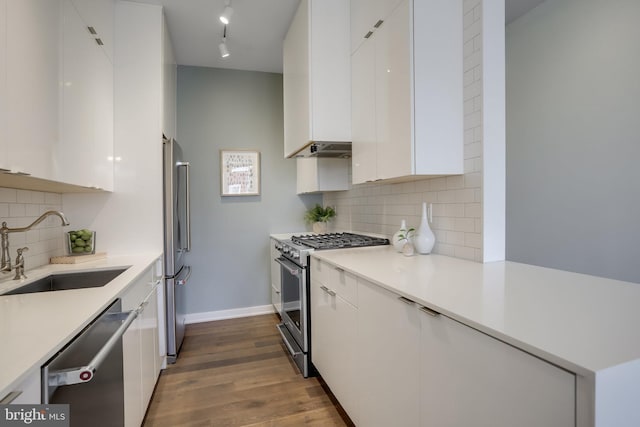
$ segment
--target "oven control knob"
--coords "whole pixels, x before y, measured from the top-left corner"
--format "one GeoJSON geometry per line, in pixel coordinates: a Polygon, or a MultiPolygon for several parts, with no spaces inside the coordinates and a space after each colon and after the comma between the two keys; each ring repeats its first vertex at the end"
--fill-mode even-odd
{"type": "Polygon", "coordinates": [[[282,249],[282,245],[280,244],[275,244],[275,249],[279,251],[283,250],[282,249]]]}
{"type": "Polygon", "coordinates": [[[284,248],[283,246],[282,252],[286,254],[290,252],[290,248],[285,246],[284,248]]]}
{"type": "Polygon", "coordinates": [[[293,253],[292,254],[292,255],[294,259],[298,259],[300,257],[299,253],[295,252],[293,253]]]}

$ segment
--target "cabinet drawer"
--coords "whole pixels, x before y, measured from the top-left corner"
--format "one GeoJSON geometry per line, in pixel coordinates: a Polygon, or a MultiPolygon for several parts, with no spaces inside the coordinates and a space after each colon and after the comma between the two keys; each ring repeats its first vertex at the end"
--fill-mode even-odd
{"type": "Polygon", "coordinates": [[[346,301],[357,307],[357,283],[356,276],[328,263],[312,258],[311,265],[311,275],[312,279],[319,282],[331,290],[335,292],[346,301]]]}

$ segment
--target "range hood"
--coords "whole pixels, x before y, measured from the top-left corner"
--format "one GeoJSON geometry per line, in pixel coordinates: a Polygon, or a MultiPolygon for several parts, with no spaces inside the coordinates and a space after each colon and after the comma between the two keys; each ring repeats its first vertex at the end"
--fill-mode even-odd
{"type": "Polygon", "coordinates": [[[351,158],[351,149],[352,143],[349,141],[334,142],[312,141],[290,157],[309,157],[332,158],[351,158]]]}

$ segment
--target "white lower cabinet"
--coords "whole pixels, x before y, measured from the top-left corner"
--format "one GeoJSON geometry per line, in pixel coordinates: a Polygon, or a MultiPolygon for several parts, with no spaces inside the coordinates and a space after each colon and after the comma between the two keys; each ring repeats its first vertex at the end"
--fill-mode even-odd
{"type": "Polygon", "coordinates": [[[575,426],[575,375],[559,368],[447,317],[440,315],[433,317],[423,313],[422,318],[420,381],[421,385],[421,426],[480,427],[539,427],[543,426],[564,427],[575,426]]]}
{"type": "Polygon", "coordinates": [[[420,402],[419,366],[423,362],[419,359],[420,351],[420,317],[413,303],[401,300],[399,296],[364,280],[358,278],[358,327],[357,348],[359,353],[358,364],[359,424],[363,426],[419,426],[420,402]]]}
{"type": "Polygon", "coordinates": [[[280,257],[280,254],[276,247],[280,243],[274,239],[270,239],[270,249],[269,256],[270,266],[271,288],[272,304],[277,313],[281,315],[282,313],[281,286],[281,275],[280,264],[274,260],[280,257]]]}
{"type": "Polygon", "coordinates": [[[541,359],[412,301],[331,264],[311,257],[311,326],[312,362],[353,421],[359,426],[492,427],[576,427],[576,376],[541,359]]]}
{"type": "Polygon", "coordinates": [[[158,345],[158,327],[157,288],[159,282],[153,280],[155,276],[153,272],[154,264],[141,275],[122,298],[122,307],[124,311],[133,310],[139,307],[143,307],[141,312],[123,336],[123,358],[124,380],[125,414],[125,427],[137,426],[141,425],[161,368],[157,363],[158,345]]]}
{"type": "Polygon", "coordinates": [[[357,378],[358,364],[356,348],[357,308],[342,298],[332,285],[313,280],[311,284],[311,335],[313,340],[311,350],[312,362],[344,409],[355,423],[359,422],[357,403],[358,391],[357,386],[357,378]]]}

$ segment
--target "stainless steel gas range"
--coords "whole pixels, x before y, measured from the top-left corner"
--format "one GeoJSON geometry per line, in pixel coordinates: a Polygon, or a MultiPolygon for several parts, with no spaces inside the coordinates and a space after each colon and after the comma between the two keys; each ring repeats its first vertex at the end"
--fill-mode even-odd
{"type": "Polygon", "coordinates": [[[311,363],[311,347],[309,301],[311,279],[309,265],[310,254],[315,250],[335,249],[385,245],[389,244],[388,239],[350,233],[330,233],[326,234],[312,234],[292,236],[291,239],[279,241],[275,246],[281,255],[275,260],[280,264],[281,278],[282,322],[277,327],[294,361],[305,377],[313,376],[316,372],[311,363]]]}

